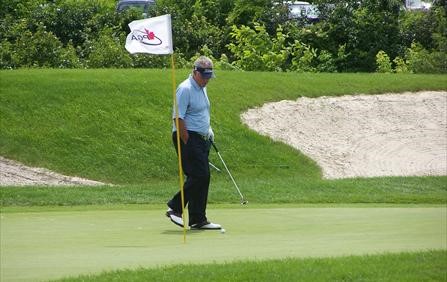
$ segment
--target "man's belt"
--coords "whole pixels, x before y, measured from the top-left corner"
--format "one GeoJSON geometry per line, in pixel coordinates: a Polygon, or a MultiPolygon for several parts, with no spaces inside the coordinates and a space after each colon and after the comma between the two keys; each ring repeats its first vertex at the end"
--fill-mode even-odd
{"type": "Polygon", "coordinates": [[[210,138],[206,135],[203,135],[197,132],[193,131],[188,131],[189,134],[192,134],[197,136],[201,138],[206,141],[210,140],[208,139],[210,138]]]}

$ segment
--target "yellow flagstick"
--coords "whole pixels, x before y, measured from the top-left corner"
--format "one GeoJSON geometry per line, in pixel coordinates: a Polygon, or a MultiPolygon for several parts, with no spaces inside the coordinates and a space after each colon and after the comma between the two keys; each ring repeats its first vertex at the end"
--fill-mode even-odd
{"type": "Polygon", "coordinates": [[[179,117],[179,113],[177,100],[176,95],[176,91],[175,68],[174,55],[172,52],[171,56],[172,74],[172,84],[173,98],[176,115],[176,130],[178,158],[179,177],[179,181],[181,196],[182,211],[183,229],[183,235],[184,243],[186,243],[186,221],[184,209],[184,191],[183,186],[184,182],[183,177],[182,160],[180,140],[179,117]]]}

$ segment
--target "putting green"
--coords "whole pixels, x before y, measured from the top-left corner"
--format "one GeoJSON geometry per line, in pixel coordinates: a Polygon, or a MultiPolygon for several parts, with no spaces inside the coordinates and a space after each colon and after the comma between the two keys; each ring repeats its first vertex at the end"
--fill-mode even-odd
{"type": "Polygon", "coordinates": [[[265,259],[291,257],[317,257],[435,249],[446,249],[446,207],[314,207],[310,208],[300,207],[275,208],[257,207],[224,208],[210,206],[207,216],[226,227],[226,234],[221,234],[217,231],[188,231],[185,244],[182,229],[172,224],[164,215],[164,210],[124,209],[75,211],[69,208],[56,211],[28,212],[10,212],[1,214],[1,281],[38,281],[123,268],[150,267],[170,264],[187,263],[219,262],[246,259],[265,259]]]}

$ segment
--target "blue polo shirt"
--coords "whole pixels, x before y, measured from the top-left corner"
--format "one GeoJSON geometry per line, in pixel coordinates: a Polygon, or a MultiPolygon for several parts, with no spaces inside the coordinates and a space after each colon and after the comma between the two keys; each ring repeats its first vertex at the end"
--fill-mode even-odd
{"type": "MultiPolygon", "coordinates": [[[[205,87],[201,88],[190,74],[189,78],[182,82],[178,87],[176,93],[177,100],[179,111],[179,118],[184,120],[187,130],[197,132],[203,135],[207,135],[210,127],[210,104],[205,87]]],[[[175,119],[176,117],[176,109],[173,109],[173,131],[176,131],[175,119]]]]}

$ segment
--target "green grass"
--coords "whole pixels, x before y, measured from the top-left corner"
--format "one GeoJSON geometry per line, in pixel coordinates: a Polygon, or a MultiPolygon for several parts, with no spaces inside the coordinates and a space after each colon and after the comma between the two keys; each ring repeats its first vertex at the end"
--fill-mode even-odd
{"type": "MultiPolygon", "coordinates": [[[[188,233],[188,244],[181,245],[181,232],[163,217],[164,203],[178,188],[176,156],[170,140],[172,95],[170,70],[34,70],[0,71],[0,155],[31,165],[114,184],[101,187],[1,187],[1,273],[34,281],[39,277],[59,277],[96,272],[104,265],[110,272],[65,281],[245,281],[446,281],[445,220],[445,204],[447,200],[447,176],[433,177],[387,177],[362,179],[322,180],[320,168],[312,160],[288,146],[259,135],[240,124],[240,112],[270,101],[311,97],[447,89],[447,77],[439,75],[327,74],[232,72],[220,71],[208,87],[212,108],[212,123],[219,148],[249,203],[247,207],[231,204],[238,201],[238,195],[225,173],[212,173],[209,216],[226,225],[227,233],[188,233]],[[301,257],[391,252],[414,251],[419,252],[332,258],[292,258],[301,257]],[[135,270],[116,270],[136,265],[152,266],[135,270]],[[244,259],[238,262],[224,262],[214,259],[218,254],[227,260],[244,259]],[[292,226],[283,224],[287,214],[294,218],[292,226]],[[216,247],[222,251],[210,254],[209,249],[216,247]],[[264,260],[246,261],[260,256],[264,260]],[[442,250],[422,252],[433,248],[442,250]]],[[[178,70],[177,82],[183,80],[190,71],[178,70]]],[[[210,160],[219,166],[219,160],[213,152],[210,160]]]]}
{"type": "MultiPolygon", "coordinates": [[[[0,71],[0,155],[34,166],[44,167],[65,174],[74,175],[119,185],[111,187],[72,189],[45,188],[33,189],[11,187],[1,189],[1,205],[63,205],[131,203],[161,203],[178,188],[176,156],[170,140],[172,95],[170,70],[31,70],[0,71]]],[[[322,180],[320,168],[310,159],[288,146],[257,134],[241,124],[239,116],[244,110],[267,102],[301,97],[336,96],[348,94],[397,92],[447,89],[447,76],[437,75],[336,74],[259,73],[255,72],[219,72],[218,77],[209,84],[208,89],[212,107],[212,123],[220,150],[242,190],[251,201],[262,203],[359,203],[441,203],[447,200],[446,177],[398,177],[328,181],[322,180]]],[[[214,173],[210,202],[234,202],[236,194],[225,174],[214,173]]],[[[179,70],[176,75],[178,82],[184,79],[189,71],[179,70]]],[[[216,153],[211,153],[211,161],[220,166],[216,153]]]]}
{"type": "MultiPolygon", "coordinates": [[[[0,280],[40,281],[84,274],[93,274],[121,269],[135,269],[142,266],[149,268],[167,265],[221,263],[236,261],[252,261],[289,258],[332,257],[386,253],[417,252],[428,250],[447,250],[446,231],[446,207],[441,205],[329,205],[252,205],[245,206],[233,205],[210,205],[206,215],[213,221],[222,224],[226,230],[225,235],[215,231],[188,231],[184,243],[182,229],[172,224],[164,215],[165,207],[158,205],[154,207],[145,205],[113,207],[99,206],[7,208],[0,215],[1,231],[0,280]]],[[[289,269],[284,275],[294,274],[295,269],[289,269]]],[[[366,263],[365,268],[371,267],[366,263]]]]}
{"type": "Polygon", "coordinates": [[[123,270],[107,272],[99,275],[83,276],[58,280],[66,282],[89,281],[195,281],[327,281],[447,281],[446,267],[447,263],[447,251],[429,251],[425,252],[342,257],[338,258],[319,258],[271,260],[251,262],[243,261],[220,264],[216,263],[195,265],[191,264],[186,264],[167,267],[141,269],[135,270],[123,270]]]}
{"type": "MultiPolygon", "coordinates": [[[[338,180],[334,181],[322,180],[297,179],[292,176],[285,179],[273,177],[267,180],[263,178],[241,178],[238,184],[245,198],[249,200],[250,204],[280,203],[316,203],[328,204],[333,203],[372,203],[413,204],[427,203],[436,204],[446,204],[447,192],[446,185],[447,177],[407,177],[338,180]]],[[[0,203],[2,207],[13,206],[48,206],[99,205],[130,204],[156,204],[165,203],[178,189],[178,181],[155,182],[145,185],[131,185],[88,187],[9,187],[0,189],[0,203]]],[[[211,183],[209,199],[209,203],[237,203],[239,196],[229,179],[219,179],[211,183]]]]}

